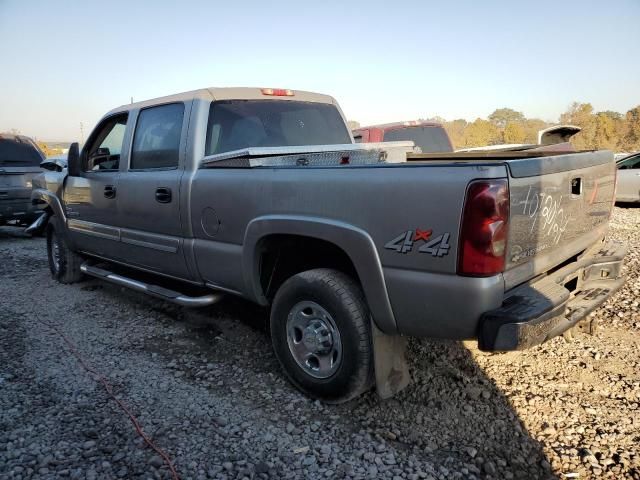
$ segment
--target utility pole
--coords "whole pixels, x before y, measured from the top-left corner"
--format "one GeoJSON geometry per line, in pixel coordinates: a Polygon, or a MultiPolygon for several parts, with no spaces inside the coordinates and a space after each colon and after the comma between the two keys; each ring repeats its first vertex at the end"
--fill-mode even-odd
{"type": "Polygon", "coordinates": [[[80,122],[80,144],[83,144],[84,142],[84,137],[83,128],[84,130],[83,122],[80,122]]]}
{"type": "Polygon", "coordinates": [[[131,95],[130,99],[130,103],[133,104],[133,98],[131,95]]]}

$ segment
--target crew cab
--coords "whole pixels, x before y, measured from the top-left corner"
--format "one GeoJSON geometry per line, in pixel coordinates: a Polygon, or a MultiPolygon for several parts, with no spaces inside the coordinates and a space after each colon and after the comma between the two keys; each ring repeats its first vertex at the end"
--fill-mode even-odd
{"type": "Polygon", "coordinates": [[[356,143],[379,142],[406,141],[413,141],[422,153],[436,153],[453,152],[453,146],[449,136],[442,124],[436,122],[419,120],[414,120],[361,127],[353,130],[354,139],[356,143]]]}
{"type": "Polygon", "coordinates": [[[310,396],[330,402],[347,401],[375,384],[380,395],[388,397],[406,386],[409,378],[404,355],[407,336],[478,340],[481,349],[504,351],[532,347],[574,326],[613,294],[625,281],[620,272],[626,246],[605,239],[614,199],[616,169],[612,154],[605,151],[562,154],[551,152],[419,153],[412,142],[354,143],[338,104],[331,96],[283,89],[211,88],[125,105],[104,115],[79,153],[77,143],[69,151],[67,174],[45,175],[32,194],[51,216],[47,232],[48,263],[54,279],[71,284],[89,275],[186,306],[207,306],[233,294],[270,308],[270,329],[275,354],[292,383],[310,396]]]}

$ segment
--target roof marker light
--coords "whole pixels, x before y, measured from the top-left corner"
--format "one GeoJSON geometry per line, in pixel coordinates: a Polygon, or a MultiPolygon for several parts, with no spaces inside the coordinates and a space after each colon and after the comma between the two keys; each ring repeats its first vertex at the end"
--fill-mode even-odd
{"type": "Polygon", "coordinates": [[[264,88],[260,90],[263,95],[274,96],[294,96],[294,92],[292,90],[286,89],[284,89],[264,88]]]}

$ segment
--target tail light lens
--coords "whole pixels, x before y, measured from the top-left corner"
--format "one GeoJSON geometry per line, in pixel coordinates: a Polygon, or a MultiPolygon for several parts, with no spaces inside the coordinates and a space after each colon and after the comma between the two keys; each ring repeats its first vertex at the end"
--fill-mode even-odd
{"type": "Polygon", "coordinates": [[[478,180],[470,183],[467,189],[463,214],[462,225],[459,243],[458,272],[461,275],[481,277],[493,275],[504,271],[508,232],[509,210],[509,192],[507,179],[478,180]]]}

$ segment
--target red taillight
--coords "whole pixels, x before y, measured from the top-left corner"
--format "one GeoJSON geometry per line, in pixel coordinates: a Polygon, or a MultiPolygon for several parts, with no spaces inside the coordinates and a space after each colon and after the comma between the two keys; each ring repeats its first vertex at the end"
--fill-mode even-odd
{"type": "Polygon", "coordinates": [[[459,275],[476,276],[490,276],[504,271],[509,217],[509,192],[507,179],[496,179],[475,181],[470,183],[467,190],[463,214],[462,225],[459,243],[458,270],[459,275]]]}
{"type": "Polygon", "coordinates": [[[294,96],[294,92],[292,91],[293,90],[285,89],[284,89],[262,88],[261,91],[263,95],[274,96],[294,96]]]}

